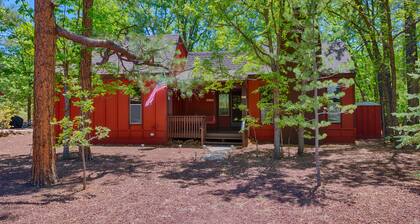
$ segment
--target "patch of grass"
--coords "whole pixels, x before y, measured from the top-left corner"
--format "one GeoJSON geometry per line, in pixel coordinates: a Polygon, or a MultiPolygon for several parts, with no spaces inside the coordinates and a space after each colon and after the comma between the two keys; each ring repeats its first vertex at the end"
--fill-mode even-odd
{"type": "Polygon", "coordinates": [[[420,180],[420,170],[416,170],[418,171],[414,171],[412,174],[412,176],[418,180],[420,180]]]}

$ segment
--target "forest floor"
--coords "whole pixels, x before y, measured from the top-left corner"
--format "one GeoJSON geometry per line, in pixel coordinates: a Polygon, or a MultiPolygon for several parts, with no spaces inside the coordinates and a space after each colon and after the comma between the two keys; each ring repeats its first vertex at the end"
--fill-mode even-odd
{"type": "Polygon", "coordinates": [[[387,148],[380,144],[371,142],[360,142],[355,145],[324,145],[321,152],[323,185],[313,194],[314,172],[312,149],[302,158],[294,157],[294,148],[285,148],[285,158],[280,161],[271,161],[270,145],[263,145],[257,153],[252,145],[245,150],[238,149],[226,160],[220,162],[214,161],[202,161],[201,156],[205,153],[203,149],[158,147],[150,150],[142,150],[133,146],[93,146],[94,159],[88,163],[88,190],[81,191],[81,163],[77,160],[57,161],[57,168],[60,182],[53,187],[40,189],[33,187],[28,183],[31,173],[30,151],[31,147],[31,134],[0,137],[0,223],[183,223],[420,223],[420,151],[398,151],[387,148]]]}

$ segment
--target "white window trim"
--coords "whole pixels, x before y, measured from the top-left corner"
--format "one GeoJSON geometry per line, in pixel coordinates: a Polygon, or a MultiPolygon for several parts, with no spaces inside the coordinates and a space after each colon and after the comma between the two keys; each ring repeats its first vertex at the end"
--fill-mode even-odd
{"type": "MultiPolygon", "coordinates": [[[[331,100],[338,99],[338,102],[333,102],[331,103],[333,104],[328,106],[327,120],[332,124],[341,124],[342,122],[342,117],[341,110],[337,110],[340,112],[334,111],[335,112],[330,112],[330,107],[338,105],[341,105],[341,98],[337,97],[332,97],[331,100]],[[337,116],[338,118],[338,120],[330,120],[330,117],[334,117],[337,116]]],[[[334,94],[337,90],[340,91],[340,87],[337,85],[335,85],[335,87],[334,94]]],[[[330,88],[327,88],[327,92],[330,93],[330,88]]],[[[338,106],[337,108],[339,109],[338,106]]]]}
{"type": "Polygon", "coordinates": [[[132,105],[131,100],[130,98],[129,107],[129,124],[132,125],[137,125],[142,124],[143,118],[142,120],[143,116],[143,112],[142,103],[138,104],[133,104],[132,105]],[[132,113],[131,106],[140,106],[140,122],[132,122],[132,116],[131,118],[132,113]]]}
{"type": "Polygon", "coordinates": [[[227,116],[225,117],[231,116],[231,112],[230,111],[231,107],[230,103],[231,105],[230,98],[230,94],[228,93],[221,93],[223,94],[219,94],[218,107],[218,116],[227,116]],[[228,103],[227,114],[226,114],[221,115],[220,112],[220,95],[226,95],[228,96],[227,100],[228,98],[228,103]]]}

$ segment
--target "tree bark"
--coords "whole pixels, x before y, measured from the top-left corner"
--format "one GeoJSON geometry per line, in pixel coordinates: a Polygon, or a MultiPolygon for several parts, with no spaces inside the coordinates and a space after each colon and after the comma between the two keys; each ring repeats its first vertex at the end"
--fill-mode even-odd
{"type": "MultiPolygon", "coordinates": [[[[314,91],[314,102],[315,100],[314,107],[314,129],[315,133],[314,140],[315,146],[315,150],[316,180],[316,185],[314,190],[318,189],[321,185],[321,173],[320,168],[321,164],[319,152],[320,151],[319,142],[320,135],[319,132],[319,108],[320,110],[318,95],[318,86],[315,86],[314,91]]],[[[316,40],[313,45],[314,45],[314,49],[312,53],[313,60],[312,65],[313,78],[313,82],[317,83],[319,79],[318,70],[317,52],[315,46],[320,43],[316,40]]],[[[316,26],[316,14],[318,3],[314,0],[311,3],[311,9],[310,11],[312,30],[315,35],[316,26]]]]}
{"type": "MultiPolygon", "coordinates": [[[[405,55],[406,67],[407,89],[407,94],[418,94],[420,91],[420,80],[413,79],[410,75],[407,75],[415,72],[416,63],[418,55],[417,49],[416,28],[416,24],[415,11],[419,5],[417,1],[411,0],[404,0],[404,8],[406,13],[405,24],[405,55]]],[[[416,99],[411,99],[407,101],[409,107],[416,107],[419,105],[419,101],[416,99]]],[[[414,123],[419,121],[410,121],[414,123]]]]}
{"type": "MultiPolygon", "coordinates": [[[[92,71],[91,73],[92,56],[92,49],[82,45],[81,50],[80,74],[80,80],[81,86],[83,90],[91,92],[92,89],[91,80],[92,71]]],[[[91,37],[92,33],[92,19],[90,15],[90,12],[93,5],[93,0],[83,0],[83,6],[82,23],[83,35],[86,37],[91,37]]],[[[89,146],[79,146],[79,153],[81,156],[84,151],[84,155],[87,160],[91,160],[92,158],[91,150],[89,146]]],[[[87,112],[82,112],[83,119],[87,119],[91,120],[91,113],[87,112]]],[[[88,134],[87,138],[90,138],[88,134]]]]}
{"type": "MultiPolygon", "coordinates": [[[[67,96],[66,94],[68,90],[68,86],[67,86],[66,82],[64,82],[64,87],[63,91],[64,95],[64,116],[66,117],[70,117],[70,100],[67,96]]],[[[68,144],[67,143],[63,145],[63,153],[62,158],[65,159],[69,159],[70,157],[70,149],[68,144]]],[[[69,64],[67,60],[66,60],[63,65],[63,71],[65,81],[68,78],[69,68],[69,64]]]]}
{"type": "Polygon", "coordinates": [[[279,125],[280,113],[278,108],[279,104],[279,96],[280,98],[279,90],[274,88],[273,93],[274,115],[273,117],[274,127],[274,147],[273,158],[279,160],[277,159],[281,159],[282,154],[281,135],[281,129],[279,125]]]}
{"type": "Polygon", "coordinates": [[[383,64],[382,69],[384,89],[386,93],[387,99],[386,98],[388,104],[386,109],[388,112],[386,115],[385,120],[387,129],[386,132],[388,136],[393,136],[395,131],[391,128],[397,125],[397,121],[395,116],[392,114],[396,112],[396,102],[397,98],[396,93],[396,76],[395,59],[393,42],[392,31],[392,26],[390,18],[390,13],[389,4],[388,0],[382,0],[380,9],[384,11],[381,12],[381,28],[382,34],[383,56],[383,64]]]}
{"type": "Polygon", "coordinates": [[[298,150],[297,152],[298,156],[302,156],[304,153],[304,128],[301,126],[299,126],[298,129],[298,150]]]}
{"type": "Polygon", "coordinates": [[[57,35],[59,36],[80,44],[84,46],[91,47],[105,48],[115,52],[117,52],[126,59],[134,62],[142,60],[141,56],[137,56],[128,50],[114,42],[110,40],[95,39],[76,34],[69,31],[58,26],[56,26],[57,35]]]}
{"type": "MultiPolygon", "coordinates": [[[[304,133],[305,129],[300,124],[298,127],[298,150],[297,152],[298,156],[302,156],[304,153],[304,146],[305,142],[304,137],[304,133]]],[[[301,83],[302,85],[301,96],[305,96],[306,95],[306,91],[302,88],[307,85],[307,81],[303,79],[301,83]]],[[[302,112],[302,116],[305,117],[305,113],[302,112]]]]}
{"type": "Polygon", "coordinates": [[[52,2],[48,0],[35,0],[35,13],[34,17],[35,27],[35,48],[34,71],[34,115],[33,126],[34,130],[33,135],[32,176],[31,183],[38,186],[50,185],[56,183],[57,178],[56,173],[56,153],[53,147],[54,143],[53,139],[54,137],[53,127],[50,123],[54,115],[54,100],[55,66],[56,37],[55,32],[54,9],[52,2]]]}
{"type": "MultiPolygon", "coordinates": [[[[322,186],[321,185],[321,178],[320,165],[319,146],[319,137],[320,139],[319,130],[319,116],[318,91],[317,87],[315,87],[314,92],[315,103],[314,106],[314,117],[315,141],[315,154],[316,174],[316,187],[322,186]]],[[[314,80],[317,81],[317,79],[314,80]]]]}

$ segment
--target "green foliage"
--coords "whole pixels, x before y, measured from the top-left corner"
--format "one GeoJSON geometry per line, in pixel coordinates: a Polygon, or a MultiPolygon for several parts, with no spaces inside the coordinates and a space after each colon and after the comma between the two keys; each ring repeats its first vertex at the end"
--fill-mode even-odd
{"type": "MultiPolygon", "coordinates": [[[[333,82],[334,74],[329,74],[319,63],[319,54],[320,50],[319,41],[320,34],[318,21],[325,11],[327,1],[317,1],[314,6],[310,4],[305,7],[300,8],[298,15],[305,15],[299,17],[295,26],[300,27],[300,41],[294,46],[294,51],[291,55],[292,61],[295,65],[292,72],[295,74],[294,83],[295,81],[294,90],[299,93],[297,102],[288,102],[286,105],[286,112],[285,125],[292,127],[301,127],[305,129],[305,138],[314,138],[313,133],[316,129],[321,129],[332,124],[327,120],[323,120],[315,119],[314,110],[319,111],[318,115],[326,114],[335,107],[338,107],[338,113],[351,113],[355,110],[355,105],[346,105],[334,104],[333,99],[341,99],[344,95],[343,89],[347,88],[354,84],[353,79],[345,79],[343,78],[333,82]],[[339,88],[338,93],[325,91],[331,87],[339,88]],[[310,119],[306,119],[310,113],[310,119]],[[316,96],[313,92],[317,91],[316,96]]],[[[325,138],[327,134],[320,134],[319,139],[325,138]]],[[[349,64],[343,66],[353,66],[349,64]]]]}
{"type": "Polygon", "coordinates": [[[211,42],[213,32],[211,26],[213,20],[208,12],[208,8],[205,1],[187,0],[130,0],[126,2],[125,9],[129,13],[130,22],[137,32],[147,35],[155,35],[172,33],[176,33],[180,34],[184,41],[185,46],[189,51],[196,50],[210,49],[208,43],[211,42]]]}
{"type": "MultiPolygon", "coordinates": [[[[404,125],[401,125],[397,127],[394,127],[398,134],[397,136],[398,142],[397,148],[400,148],[408,146],[412,146],[416,148],[416,149],[420,149],[420,104],[414,107],[408,107],[408,110],[406,112],[396,113],[394,115],[403,120],[404,125]]],[[[417,74],[409,74],[412,78],[416,80],[420,80],[420,61],[417,61],[417,74]]],[[[420,102],[420,93],[416,94],[408,94],[407,99],[417,99],[417,102],[420,102]]]]}
{"type": "Polygon", "coordinates": [[[263,112],[264,116],[262,117],[260,122],[263,124],[273,124],[274,116],[274,109],[277,108],[281,111],[281,119],[278,120],[280,127],[285,127],[289,126],[288,124],[287,111],[290,110],[290,102],[287,97],[289,92],[287,87],[289,86],[289,79],[283,76],[278,77],[276,82],[271,81],[269,80],[273,80],[274,76],[278,76],[278,74],[272,73],[268,73],[260,77],[266,83],[257,89],[257,91],[260,95],[260,99],[257,104],[257,107],[263,112]],[[280,97],[278,98],[279,102],[276,104],[274,104],[273,95],[273,89],[278,89],[280,93],[280,97]]]}
{"type": "Polygon", "coordinates": [[[27,104],[32,95],[33,69],[33,58],[34,54],[33,45],[33,27],[32,23],[26,21],[26,14],[19,9],[18,12],[11,8],[6,8],[0,5],[0,80],[0,93],[4,94],[0,98],[0,103],[12,105],[15,110],[21,110],[26,107],[27,104]]]}
{"type": "MultiPolygon", "coordinates": [[[[59,121],[54,120],[52,123],[56,125],[59,125],[62,131],[58,138],[57,144],[61,145],[78,146],[90,146],[92,140],[97,139],[102,139],[107,137],[110,131],[108,128],[100,126],[92,127],[91,120],[84,116],[78,115],[72,119],[66,116],[59,121]]],[[[69,78],[62,81],[69,87],[67,91],[64,95],[70,99],[77,99],[72,104],[80,109],[81,114],[91,113],[94,111],[93,100],[97,95],[105,94],[106,90],[101,84],[98,88],[105,91],[90,91],[82,89],[77,78],[69,78]]],[[[99,86],[95,82],[94,87],[99,86]]]]}
{"type": "Polygon", "coordinates": [[[12,117],[15,113],[16,112],[14,108],[8,105],[0,104],[0,129],[10,128],[10,122],[12,117]]]}
{"type": "MultiPolygon", "coordinates": [[[[381,42],[382,35],[381,18],[384,12],[383,11],[382,1],[365,1],[344,0],[340,1],[331,1],[323,17],[323,34],[324,38],[329,38],[338,36],[341,40],[345,41],[350,49],[353,60],[355,64],[356,76],[355,80],[357,101],[365,101],[380,102],[377,84],[378,82],[378,62],[374,60],[375,49],[373,47],[373,41],[377,41],[381,42]],[[357,6],[355,2],[361,2],[361,7],[357,6]],[[363,21],[369,21],[369,26],[363,21]],[[363,12],[364,17],[358,12],[363,12]]],[[[407,88],[406,78],[405,43],[404,22],[406,18],[406,7],[411,8],[415,13],[419,14],[419,1],[410,1],[395,0],[389,2],[391,10],[391,20],[394,37],[393,41],[394,45],[397,76],[397,112],[403,112],[407,110],[406,86],[407,88]]],[[[383,55],[383,50],[387,50],[383,44],[379,43],[378,54],[383,55]]],[[[390,64],[384,58],[384,62],[390,64]]],[[[417,27],[417,35],[419,33],[417,27]]]]}

